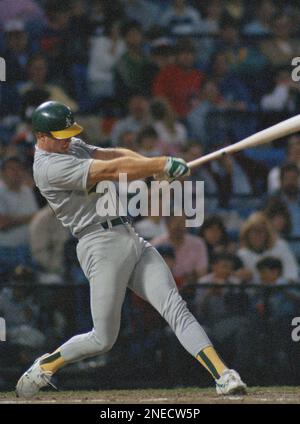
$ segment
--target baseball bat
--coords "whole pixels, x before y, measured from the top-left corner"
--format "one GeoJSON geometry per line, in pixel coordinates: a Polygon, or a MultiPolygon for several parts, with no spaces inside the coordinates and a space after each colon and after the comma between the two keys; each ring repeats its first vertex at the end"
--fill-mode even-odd
{"type": "Polygon", "coordinates": [[[251,148],[255,146],[267,143],[272,141],[286,136],[296,132],[300,130],[300,114],[295,116],[256,133],[238,142],[220,149],[189,162],[188,164],[191,169],[201,165],[207,162],[218,158],[225,154],[234,153],[240,151],[244,149],[251,148]]]}

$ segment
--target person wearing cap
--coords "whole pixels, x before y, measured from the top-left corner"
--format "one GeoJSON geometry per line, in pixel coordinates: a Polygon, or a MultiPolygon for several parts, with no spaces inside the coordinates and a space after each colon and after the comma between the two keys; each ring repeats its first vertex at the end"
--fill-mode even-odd
{"type": "Polygon", "coordinates": [[[148,158],[128,149],[102,149],[86,144],[76,137],[84,130],[75,120],[71,109],[63,104],[51,101],[42,104],[34,112],[32,117],[33,129],[37,140],[35,158],[33,169],[35,183],[63,225],[71,230],[72,234],[79,240],[76,249],[79,262],[90,284],[91,313],[93,320],[93,329],[87,333],[74,336],[55,351],[38,358],[30,368],[22,375],[17,384],[17,395],[26,398],[34,397],[41,388],[50,384],[52,375],[66,364],[107,352],[111,349],[117,339],[120,327],[121,313],[127,287],[151,304],[168,323],[185,349],[207,369],[216,381],[218,394],[245,393],[245,386],[236,371],[228,369],[217,354],[203,329],[190,312],[179,293],[169,268],[156,249],[138,235],[127,219],[114,210],[107,211],[100,206],[104,195],[103,184],[107,187],[106,195],[113,195],[112,190],[113,182],[118,181],[120,174],[127,174],[127,181],[145,178],[157,174],[163,174],[165,179],[177,179],[189,174],[189,167],[183,159],[163,156],[148,158]]]}

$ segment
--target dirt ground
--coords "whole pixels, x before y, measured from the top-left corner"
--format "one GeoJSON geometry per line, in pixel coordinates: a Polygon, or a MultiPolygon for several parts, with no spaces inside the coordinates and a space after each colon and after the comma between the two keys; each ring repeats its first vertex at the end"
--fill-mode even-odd
{"type": "Polygon", "coordinates": [[[254,387],[249,389],[248,396],[243,396],[221,397],[217,396],[214,389],[183,388],[173,389],[122,390],[100,391],[82,391],[42,392],[33,400],[25,400],[16,398],[15,392],[0,392],[0,404],[16,404],[20,403],[49,404],[150,404],[269,404],[295,404],[300,404],[300,387],[254,387]]]}

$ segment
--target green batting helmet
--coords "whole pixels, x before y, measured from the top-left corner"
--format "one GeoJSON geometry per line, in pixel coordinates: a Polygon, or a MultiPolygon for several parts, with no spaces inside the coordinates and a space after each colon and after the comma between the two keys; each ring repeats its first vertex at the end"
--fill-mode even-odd
{"type": "Polygon", "coordinates": [[[50,133],[54,138],[59,139],[64,139],[72,137],[77,135],[83,131],[83,127],[82,127],[75,122],[74,117],[72,111],[69,107],[62,103],[54,101],[47,101],[38,106],[33,113],[32,117],[32,121],[33,131],[38,132],[50,133]]]}

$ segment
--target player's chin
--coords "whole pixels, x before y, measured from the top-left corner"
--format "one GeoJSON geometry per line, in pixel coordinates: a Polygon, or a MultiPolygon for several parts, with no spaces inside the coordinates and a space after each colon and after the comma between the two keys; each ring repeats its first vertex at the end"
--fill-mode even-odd
{"type": "Polygon", "coordinates": [[[60,148],[60,152],[62,153],[66,153],[69,149],[70,143],[69,143],[65,145],[62,145],[60,148]]]}

